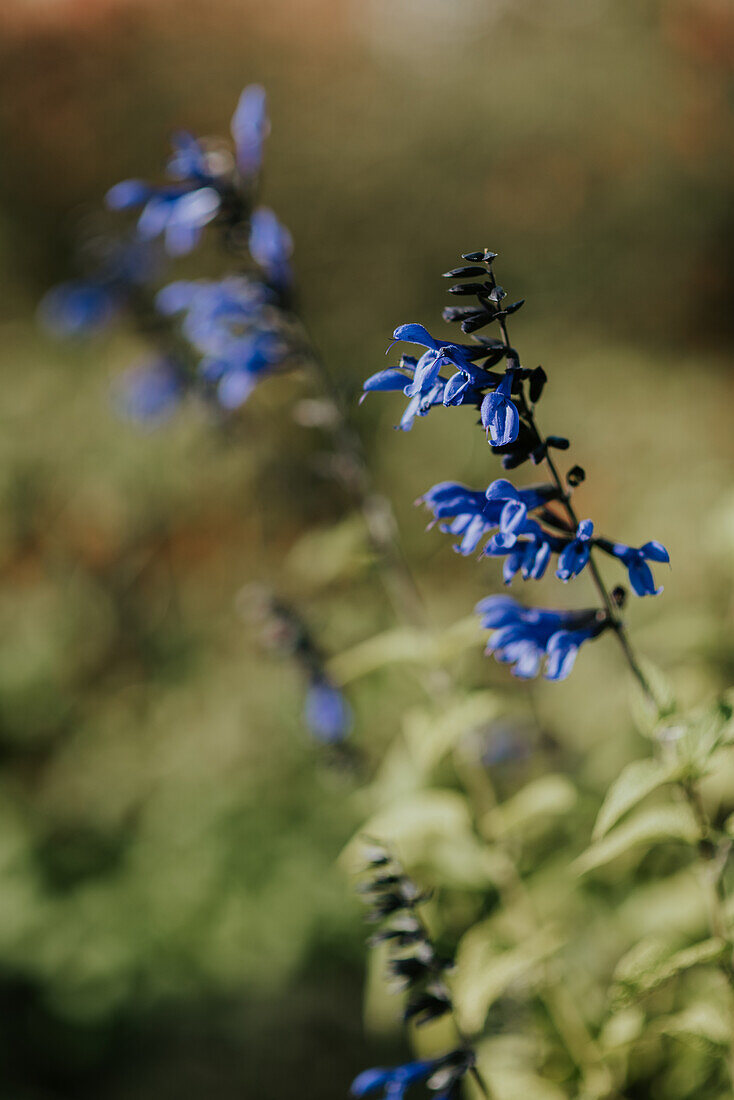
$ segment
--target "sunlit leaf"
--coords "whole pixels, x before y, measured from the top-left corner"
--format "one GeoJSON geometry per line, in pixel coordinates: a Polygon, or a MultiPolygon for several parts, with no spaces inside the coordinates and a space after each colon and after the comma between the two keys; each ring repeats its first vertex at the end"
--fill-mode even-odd
{"type": "Polygon", "coordinates": [[[573,808],[577,799],[577,791],[570,779],[562,774],[549,774],[532,781],[505,802],[488,813],[483,820],[483,828],[492,835],[499,836],[520,829],[541,817],[565,814],[573,808]]]}
{"type": "Polygon", "coordinates": [[[630,850],[643,845],[648,846],[667,841],[679,841],[692,844],[699,838],[698,828],[692,813],[686,804],[654,807],[638,812],[600,840],[592,844],[572,865],[579,875],[604,865],[630,850]]]}
{"type": "Polygon", "coordinates": [[[456,974],[453,984],[455,1006],[463,1027],[471,1033],[481,1029],[489,1007],[499,997],[514,983],[522,979],[532,980],[539,964],[562,945],[562,938],[556,929],[543,929],[516,947],[505,949],[498,945],[489,922],[483,922],[469,930],[459,944],[456,959],[456,974]]]}
{"type": "Polygon", "coordinates": [[[608,791],[598,815],[592,835],[594,840],[602,838],[619,819],[649,794],[664,784],[676,779],[681,773],[680,767],[676,762],[664,763],[655,759],[645,759],[632,762],[625,767],[608,791]]]}
{"type": "Polygon", "coordinates": [[[647,993],[676,975],[693,967],[716,962],[723,957],[727,947],[724,941],[715,937],[675,952],[663,941],[653,938],[640,941],[618,963],[614,975],[613,999],[622,1002],[647,993]]]}

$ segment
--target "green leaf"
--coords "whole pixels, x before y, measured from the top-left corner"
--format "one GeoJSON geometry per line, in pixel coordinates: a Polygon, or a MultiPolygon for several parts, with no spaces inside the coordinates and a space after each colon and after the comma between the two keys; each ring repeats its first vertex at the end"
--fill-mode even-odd
{"type": "Polygon", "coordinates": [[[606,1050],[618,1050],[636,1041],[642,1033],[645,1023],[645,1015],[637,1006],[631,1005],[620,1010],[609,1017],[604,1024],[599,1037],[600,1044],[606,1050]]]}
{"type": "Polygon", "coordinates": [[[488,691],[477,691],[448,702],[438,712],[419,708],[409,711],[404,720],[404,736],[414,760],[423,773],[427,773],[439,763],[443,756],[456,746],[466,734],[495,718],[500,711],[500,701],[495,693],[488,691]]]}
{"type": "Polygon", "coordinates": [[[504,803],[490,811],[484,818],[482,824],[493,836],[501,836],[519,829],[546,815],[558,815],[566,813],[572,809],[577,799],[577,791],[573,784],[566,776],[559,774],[549,774],[532,781],[504,803]]]}
{"type": "Polygon", "coordinates": [[[695,1046],[705,1050],[710,1046],[730,1047],[732,1036],[730,1014],[727,1007],[707,1001],[701,1001],[690,1005],[680,1012],[658,1021],[658,1026],[664,1033],[690,1041],[695,1046]]]}
{"type": "Polygon", "coordinates": [[[654,938],[642,940],[620,960],[614,974],[613,999],[619,1003],[648,993],[664,982],[684,971],[696,966],[717,962],[728,948],[724,940],[714,937],[673,953],[669,944],[654,938]]]}
{"type": "Polygon", "coordinates": [[[698,829],[691,811],[687,805],[680,804],[652,808],[640,811],[603,838],[590,846],[572,865],[577,874],[583,874],[595,868],[602,866],[635,847],[674,840],[693,844],[699,837],[698,829]]]}
{"type": "Polygon", "coordinates": [[[545,928],[516,947],[504,949],[496,942],[490,922],[484,921],[468,931],[459,943],[456,958],[456,975],[452,985],[455,1006],[461,1026],[470,1033],[478,1032],[482,1028],[489,1006],[514,983],[522,979],[531,981],[539,964],[562,946],[562,939],[556,930],[545,928]]]}
{"type": "MultiPolygon", "coordinates": [[[[568,1093],[548,1077],[541,1067],[547,1053],[537,1036],[507,1033],[482,1040],[476,1046],[479,1069],[489,1085],[493,1100],[566,1100],[568,1093]]],[[[469,1079],[469,1095],[472,1100],[481,1100],[481,1093],[469,1079]]]]}
{"type": "Polygon", "coordinates": [[[595,841],[601,839],[619,819],[649,794],[664,784],[675,780],[680,774],[681,770],[676,762],[666,763],[653,759],[645,759],[632,762],[625,767],[608,791],[598,814],[592,836],[595,841]]]}
{"type": "Polygon", "coordinates": [[[477,838],[473,831],[471,815],[465,797],[457,792],[439,789],[427,789],[405,795],[372,816],[347,846],[342,855],[342,862],[351,870],[360,869],[363,838],[369,836],[383,842],[410,868],[418,866],[429,874],[430,878],[444,885],[473,888],[485,886],[496,880],[500,872],[493,851],[477,838]]]}

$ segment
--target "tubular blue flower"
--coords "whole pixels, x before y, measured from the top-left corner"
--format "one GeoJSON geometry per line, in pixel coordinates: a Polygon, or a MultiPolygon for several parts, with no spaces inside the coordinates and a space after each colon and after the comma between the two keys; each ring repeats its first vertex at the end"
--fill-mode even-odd
{"type": "Polygon", "coordinates": [[[565,545],[559,556],[556,576],[566,582],[579,574],[585,567],[589,560],[593,542],[593,522],[587,519],[580,522],[575,537],[565,545]]]}
{"type": "Polygon", "coordinates": [[[181,370],[175,362],[166,358],[162,358],[127,370],[117,379],[113,391],[113,398],[117,407],[124,416],[144,424],[154,424],[167,418],[180,402],[184,389],[181,370]]]}
{"type": "Polygon", "coordinates": [[[338,743],[346,739],[352,726],[352,711],[343,695],[336,686],[325,677],[315,676],[308,687],[304,708],[304,718],[309,729],[317,740],[330,744],[338,743]]]}
{"type": "Polygon", "coordinates": [[[630,547],[624,544],[597,538],[596,543],[600,549],[617,558],[626,566],[630,583],[634,591],[638,596],[657,595],[663,591],[663,586],[656,587],[652,572],[646,561],[669,563],[670,559],[667,549],[660,543],[654,540],[648,542],[638,548],[630,547]]]}
{"type": "Polygon", "coordinates": [[[425,1081],[441,1064],[441,1058],[414,1062],[391,1068],[374,1068],[363,1071],[352,1083],[349,1093],[354,1097],[359,1098],[380,1092],[384,1100],[402,1100],[409,1087],[416,1082],[425,1081]]]}
{"type": "Polygon", "coordinates": [[[183,255],[191,251],[199,241],[203,228],[218,215],[222,201],[216,189],[208,184],[191,188],[183,185],[155,187],[138,180],[125,180],[112,187],[107,193],[106,200],[108,207],[113,210],[124,210],[143,205],[138,221],[138,232],[143,240],[150,240],[163,235],[167,252],[173,256],[183,255]]]}
{"type": "Polygon", "coordinates": [[[476,608],[484,628],[494,631],[485,652],[493,654],[499,662],[512,664],[513,674],[521,678],[532,678],[537,676],[545,659],[545,678],[556,681],[565,679],[570,673],[580,646],[586,641],[596,637],[609,625],[607,619],[595,609],[579,611],[558,611],[523,607],[509,597],[491,596],[481,601],[476,608]]]}
{"type": "Polygon", "coordinates": [[[260,170],[262,162],[264,142],[270,130],[266,109],[266,93],[262,85],[250,84],[242,91],[231,122],[231,131],[235,147],[235,157],[238,170],[245,177],[252,176],[260,170]]]}
{"type": "Polygon", "coordinates": [[[264,271],[267,281],[278,289],[286,289],[292,283],[292,274],[290,259],[293,249],[293,240],[288,230],[281,224],[273,211],[265,207],[259,207],[252,214],[250,226],[249,247],[251,255],[264,271]]]}
{"type": "Polygon", "coordinates": [[[485,534],[498,527],[508,546],[513,545],[529,511],[541,506],[558,495],[557,489],[552,485],[533,486],[518,490],[506,479],[498,479],[484,492],[472,490],[458,483],[446,482],[435,485],[415,503],[423,503],[433,512],[434,520],[452,519],[450,523],[441,523],[440,530],[463,537],[454,549],[465,555],[473,552],[485,534]]]}
{"type": "Polygon", "coordinates": [[[511,394],[515,371],[507,370],[501,382],[495,391],[486,395],[481,406],[481,417],[482,423],[488,434],[490,442],[493,446],[502,447],[514,443],[518,436],[520,425],[519,414],[517,408],[511,399],[511,394]]]}
{"type": "Polygon", "coordinates": [[[401,341],[420,344],[427,349],[419,359],[403,355],[399,367],[377,372],[364,382],[362,400],[368,392],[401,390],[410,399],[399,425],[402,430],[410,430],[416,416],[425,416],[434,405],[456,406],[467,404],[479,406],[484,392],[489,387],[498,384],[500,376],[478,367],[471,359],[488,355],[487,347],[438,343],[419,323],[408,323],[395,329],[393,342],[401,341]],[[454,371],[449,379],[440,373],[442,366],[454,371]]]}
{"type": "Polygon", "coordinates": [[[503,576],[505,583],[509,584],[517,573],[521,572],[524,579],[541,579],[545,573],[552,553],[561,551],[566,544],[565,541],[542,528],[534,519],[526,518],[521,525],[506,534],[501,531],[490,539],[484,551],[487,556],[504,557],[503,576]]]}

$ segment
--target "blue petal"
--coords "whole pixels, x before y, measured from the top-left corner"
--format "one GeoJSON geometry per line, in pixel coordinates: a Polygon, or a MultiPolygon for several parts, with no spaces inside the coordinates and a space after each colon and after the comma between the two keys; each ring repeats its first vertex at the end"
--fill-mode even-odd
{"type": "Polygon", "coordinates": [[[527,516],[527,509],[524,503],[518,500],[508,500],[501,512],[499,524],[501,533],[506,536],[509,535],[516,535],[523,524],[527,516]]]}
{"type": "Polygon", "coordinates": [[[250,372],[241,370],[227,373],[223,376],[217,388],[217,398],[223,408],[230,410],[240,407],[247,399],[256,385],[256,380],[250,372]]]}
{"type": "Polygon", "coordinates": [[[647,559],[658,562],[669,563],[670,559],[667,549],[659,542],[652,540],[644,544],[641,548],[642,553],[647,559]]]}
{"type": "Polygon", "coordinates": [[[334,743],[344,740],[348,735],[352,720],[351,710],[342,694],[334,685],[324,681],[315,681],[310,686],[307,693],[304,711],[306,723],[316,738],[327,743],[334,743]]]}
{"type": "Polygon", "coordinates": [[[418,344],[434,350],[438,349],[439,345],[430,335],[425,327],[418,323],[409,323],[398,326],[394,331],[393,336],[394,341],[401,341],[418,344]]]}
{"type": "Polygon", "coordinates": [[[662,587],[656,588],[652,572],[650,568],[640,555],[627,561],[628,571],[628,576],[633,589],[638,596],[642,597],[648,595],[657,595],[664,591],[662,587]]]}
{"type": "Polygon", "coordinates": [[[483,425],[489,434],[490,442],[495,446],[507,446],[517,439],[519,432],[519,414],[517,408],[511,400],[501,394],[499,390],[485,396],[481,409],[481,417],[483,425]]]}
{"type": "Polygon", "coordinates": [[[545,676],[548,680],[559,681],[567,678],[572,670],[579,648],[578,638],[570,631],[560,631],[551,636],[547,645],[547,660],[545,676]]]}
{"type": "Polygon", "coordinates": [[[247,85],[241,94],[231,122],[231,131],[235,146],[237,167],[244,176],[258,171],[261,165],[264,140],[270,131],[266,111],[266,90],[258,84],[247,85]]]}
{"type": "Polygon", "coordinates": [[[406,375],[394,367],[378,372],[369,377],[363,384],[363,389],[366,392],[379,391],[404,391],[408,381],[406,375]]]}
{"type": "Polygon", "coordinates": [[[350,1090],[351,1095],[358,1097],[362,1097],[383,1087],[390,1079],[392,1075],[392,1070],[381,1068],[372,1068],[364,1071],[357,1076],[352,1083],[350,1090]]]}
{"type": "Polygon", "coordinates": [[[186,255],[196,247],[201,237],[202,229],[198,226],[194,225],[178,224],[171,222],[166,226],[164,235],[166,251],[172,257],[178,257],[186,255]]]}
{"type": "Polygon", "coordinates": [[[162,288],[156,295],[155,304],[159,312],[168,315],[181,311],[190,307],[200,287],[195,282],[188,280],[178,280],[162,288]]]}
{"type": "Polygon", "coordinates": [[[105,197],[106,205],[113,210],[122,210],[143,204],[151,197],[151,187],[142,180],[134,179],[129,179],[120,182],[109,189],[105,197]]]}
{"type": "Polygon", "coordinates": [[[429,349],[419,359],[415,369],[413,380],[406,386],[405,391],[406,396],[413,396],[431,388],[435,384],[440,368],[440,358],[436,352],[429,349]]]}

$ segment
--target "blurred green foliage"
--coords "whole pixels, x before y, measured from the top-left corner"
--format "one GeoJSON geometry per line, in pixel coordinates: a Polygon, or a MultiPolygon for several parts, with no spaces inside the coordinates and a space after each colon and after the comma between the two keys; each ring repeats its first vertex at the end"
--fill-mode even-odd
{"type": "MultiPolygon", "coordinates": [[[[665,958],[704,937],[705,918],[683,848],[644,846],[577,880],[567,867],[587,846],[604,791],[647,747],[633,723],[612,638],[588,648],[567,685],[519,687],[481,656],[478,631],[448,628],[500,582],[497,564],[463,562],[409,505],[424,489],[447,477],[479,485],[495,474],[471,415],[433,413],[407,436],[390,430],[398,415],[391,398],[374,397],[356,414],[381,485],[393,502],[437,635],[421,652],[478,692],[435,723],[415,673],[415,639],[395,639],[391,614],[347,503],[322,473],[323,438],[293,425],[292,404],[314,392],[307,378],[286,378],[260,388],[231,435],[217,434],[192,408],[155,435],[118,423],[109,405],[109,381],[143,350],[123,327],[109,340],[57,348],[35,330],[32,306],[44,288],[73,269],[72,242],[111,181],[156,171],[172,127],[221,132],[242,83],[265,82],[274,123],[268,158],[268,200],[293,230],[304,314],[348,394],[375,368],[396,322],[437,317],[444,298],[437,276],[465,250],[487,244],[500,251],[504,286],[529,300],[512,333],[530,366],[541,360],[550,374],[542,425],[568,436],[588,478],[578,492],[579,510],[633,544],[653,536],[667,544],[674,564],[661,599],[633,603],[628,617],[639,646],[667,671],[683,704],[693,704],[733,682],[730,297],[732,293],[731,8],[714,0],[619,3],[498,3],[320,2],[181,3],[10,6],[1,53],[0,131],[7,161],[0,186],[3,397],[0,478],[0,994],[9,1023],[0,1056],[13,1097],[257,1095],[262,1098],[342,1096],[354,1070],[395,1053],[396,1035],[364,1041],[358,1019],[363,930],[337,857],[366,815],[399,811],[432,824],[426,851],[409,852],[414,869],[441,888],[435,919],[453,944],[478,917],[484,932],[460,946],[487,982],[468,996],[475,1016],[490,1013],[487,1063],[509,1100],[544,1079],[551,1100],[570,1073],[524,995],[546,957],[560,950],[571,991],[616,1059],[631,1059],[632,1096],[727,1096],[716,1040],[721,989],[707,971],[692,970],[651,992],[657,1035],[635,1049],[642,1027],[636,1003],[605,1017],[615,967],[644,933],[665,958]],[[241,588],[264,579],[298,602],[347,685],[373,782],[362,789],[310,744],[300,722],[302,686],[293,670],[263,653],[237,608],[241,588]],[[491,855],[478,839],[447,757],[469,729],[482,739],[496,710],[528,724],[531,753],[491,769],[502,805],[487,809],[487,828],[508,839],[540,907],[563,933],[516,952],[511,913],[497,912],[491,855]]],[[[706,778],[704,796],[718,822],[734,812],[730,765],[706,778]]],[[[369,984],[370,1021],[394,1020],[397,1006],[381,1010],[377,980],[369,984]]],[[[584,578],[562,593],[579,606],[590,597],[584,578]]],[[[614,979],[628,989],[634,957],[614,979]]],[[[551,580],[536,599],[559,598],[551,580]]]]}

